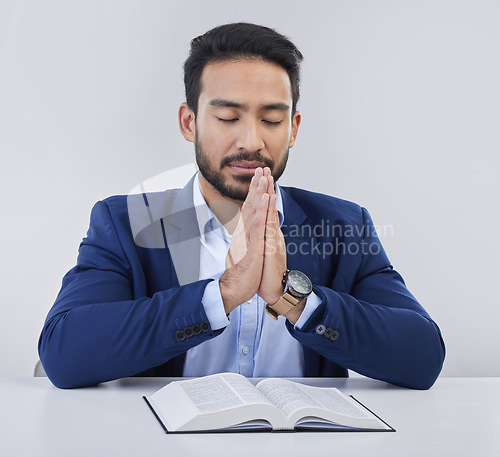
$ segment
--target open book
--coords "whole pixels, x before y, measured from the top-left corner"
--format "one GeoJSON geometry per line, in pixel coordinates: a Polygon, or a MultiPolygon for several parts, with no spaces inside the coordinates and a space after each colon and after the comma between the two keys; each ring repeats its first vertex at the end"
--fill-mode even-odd
{"type": "Polygon", "coordinates": [[[255,386],[244,376],[233,373],[222,373],[199,378],[172,382],[153,394],[144,398],[167,433],[230,431],[301,431],[305,430],[324,431],[395,431],[391,427],[367,409],[352,397],[347,396],[335,388],[312,387],[284,379],[270,378],[262,380],[255,386]]]}

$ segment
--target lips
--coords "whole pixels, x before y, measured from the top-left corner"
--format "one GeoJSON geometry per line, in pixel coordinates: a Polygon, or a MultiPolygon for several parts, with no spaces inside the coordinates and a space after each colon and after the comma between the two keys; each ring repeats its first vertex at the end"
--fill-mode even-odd
{"type": "Polygon", "coordinates": [[[257,161],[246,161],[234,161],[227,164],[228,167],[234,172],[240,174],[255,174],[255,169],[259,167],[263,168],[266,166],[264,163],[257,161]]]}

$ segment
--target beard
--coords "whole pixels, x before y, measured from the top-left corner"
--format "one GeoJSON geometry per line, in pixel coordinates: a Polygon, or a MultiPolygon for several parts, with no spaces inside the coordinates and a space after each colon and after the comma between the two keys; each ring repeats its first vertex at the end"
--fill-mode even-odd
{"type": "Polygon", "coordinates": [[[244,201],[247,196],[250,183],[253,175],[232,175],[235,180],[248,185],[241,187],[228,184],[222,173],[223,167],[232,162],[244,160],[261,162],[266,166],[270,168],[274,181],[276,183],[285,170],[289,154],[289,147],[284,157],[275,168],[275,162],[270,158],[262,156],[260,152],[253,153],[241,152],[230,156],[224,157],[219,165],[218,170],[212,166],[203,150],[201,143],[195,133],[195,155],[197,164],[200,172],[207,182],[222,196],[237,201],[244,201]]]}

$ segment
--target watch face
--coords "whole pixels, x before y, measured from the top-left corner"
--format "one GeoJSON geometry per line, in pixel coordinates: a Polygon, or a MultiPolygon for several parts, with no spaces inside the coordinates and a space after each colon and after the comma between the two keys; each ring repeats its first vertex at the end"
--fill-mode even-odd
{"type": "Polygon", "coordinates": [[[288,274],[288,281],[289,285],[293,290],[297,294],[304,296],[309,295],[312,291],[312,284],[309,278],[303,273],[299,271],[295,270],[291,270],[288,274]]]}

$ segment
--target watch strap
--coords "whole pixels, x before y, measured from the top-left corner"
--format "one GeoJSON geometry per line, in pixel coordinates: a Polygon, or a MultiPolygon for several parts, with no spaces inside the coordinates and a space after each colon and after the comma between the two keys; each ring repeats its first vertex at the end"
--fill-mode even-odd
{"type": "Polygon", "coordinates": [[[266,304],[266,311],[273,319],[278,320],[278,316],[285,314],[295,307],[300,303],[308,297],[296,298],[287,291],[283,295],[274,305],[266,304]]]}

